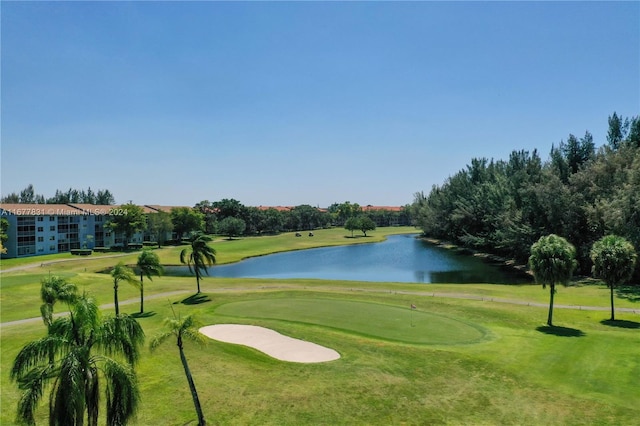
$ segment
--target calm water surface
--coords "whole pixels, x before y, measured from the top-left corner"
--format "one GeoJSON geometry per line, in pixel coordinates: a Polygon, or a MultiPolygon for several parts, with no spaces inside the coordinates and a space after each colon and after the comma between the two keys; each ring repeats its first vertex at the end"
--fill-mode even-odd
{"type": "MultiPolygon", "coordinates": [[[[488,264],[472,256],[457,254],[417,239],[415,234],[390,236],[386,241],[379,243],[332,247],[287,252],[252,258],[234,264],[215,266],[209,269],[209,276],[222,277],[263,278],[303,278],[387,282],[450,283],[488,283],[517,284],[531,281],[528,277],[513,273],[496,266],[488,264]]],[[[166,271],[170,274],[189,274],[185,267],[172,267],[166,271]]]]}

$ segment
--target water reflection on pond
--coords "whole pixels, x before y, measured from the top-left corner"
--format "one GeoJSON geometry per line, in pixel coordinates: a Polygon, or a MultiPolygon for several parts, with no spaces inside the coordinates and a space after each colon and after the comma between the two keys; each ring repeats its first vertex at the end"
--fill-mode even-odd
{"type": "MultiPolygon", "coordinates": [[[[515,284],[532,282],[528,276],[488,264],[481,260],[472,256],[459,254],[430,244],[416,238],[415,234],[390,236],[386,241],[379,243],[332,247],[286,252],[252,258],[234,264],[220,265],[209,268],[209,275],[216,277],[261,278],[280,278],[284,279],[301,278],[386,282],[451,283],[488,283],[515,284]]],[[[188,268],[180,266],[172,266],[165,268],[168,275],[189,275],[188,268]]]]}

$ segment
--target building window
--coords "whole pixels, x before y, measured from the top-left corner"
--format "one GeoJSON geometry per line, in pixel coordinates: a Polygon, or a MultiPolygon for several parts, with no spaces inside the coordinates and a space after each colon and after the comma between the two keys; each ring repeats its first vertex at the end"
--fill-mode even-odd
{"type": "Polygon", "coordinates": [[[39,232],[43,232],[43,227],[38,227],[37,230],[39,232]]]}
{"type": "Polygon", "coordinates": [[[44,242],[44,238],[43,236],[39,236],[37,240],[39,242],[44,242]]]}
{"type": "Polygon", "coordinates": [[[44,252],[44,247],[42,246],[38,246],[38,252],[44,252]]]}
{"type": "Polygon", "coordinates": [[[56,229],[57,228],[53,225],[54,226],[50,226],[50,231],[55,231],[56,229]]]}
{"type": "Polygon", "coordinates": [[[51,241],[55,241],[55,236],[50,236],[49,240],[51,241]]]}
{"type": "Polygon", "coordinates": [[[56,246],[54,245],[50,245],[49,249],[50,251],[54,251],[56,250],[56,246]]]}
{"type": "Polygon", "coordinates": [[[37,219],[37,221],[41,222],[44,221],[44,217],[42,216],[38,216],[37,219]]]}
{"type": "Polygon", "coordinates": [[[55,220],[55,217],[53,216],[49,216],[49,220],[50,222],[55,220]]]}

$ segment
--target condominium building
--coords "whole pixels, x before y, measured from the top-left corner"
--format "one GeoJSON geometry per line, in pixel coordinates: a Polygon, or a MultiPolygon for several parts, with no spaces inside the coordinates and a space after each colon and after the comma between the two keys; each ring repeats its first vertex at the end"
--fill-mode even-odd
{"type": "MultiPolygon", "coordinates": [[[[10,258],[59,253],[81,248],[110,247],[122,246],[124,241],[123,236],[112,232],[109,228],[104,228],[110,216],[118,213],[119,206],[109,205],[69,204],[0,204],[0,217],[5,218],[9,224],[7,232],[8,239],[4,244],[6,251],[1,257],[10,258]]],[[[142,206],[144,213],[156,213],[161,210],[170,210],[170,207],[157,207],[142,206]]],[[[141,244],[144,239],[143,233],[137,233],[130,238],[129,243],[141,244]]]]}

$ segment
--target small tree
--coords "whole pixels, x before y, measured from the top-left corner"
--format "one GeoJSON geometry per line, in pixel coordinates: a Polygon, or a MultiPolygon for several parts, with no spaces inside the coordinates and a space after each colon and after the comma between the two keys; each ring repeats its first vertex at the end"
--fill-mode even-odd
{"type": "Polygon", "coordinates": [[[576,252],[574,246],[570,244],[567,240],[551,233],[550,235],[541,237],[538,241],[531,246],[531,255],[529,258],[529,266],[532,271],[537,282],[542,284],[543,290],[547,284],[550,286],[550,303],[547,324],[553,326],[552,321],[554,297],[556,284],[567,285],[577,265],[575,258],[576,252]]]}
{"type": "Polygon", "coordinates": [[[232,239],[232,237],[242,235],[246,228],[246,224],[244,220],[230,216],[225,218],[218,223],[218,231],[219,233],[228,237],[228,239],[232,239]]]}
{"type": "Polygon", "coordinates": [[[123,247],[126,249],[131,238],[135,234],[146,228],[146,217],[142,208],[131,203],[121,205],[118,209],[114,209],[114,214],[109,217],[109,221],[107,227],[116,233],[120,233],[124,236],[123,247]]]}
{"type": "Polygon", "coordinates": [[[619,285],[623,284],[629,280],[633,273],[637,256],[633,245],[628,241],[622,237],[614,235],[608,235],[595,242],[591,250],[590,256],[593,263],[592,270],[594,277],[602,279],[606,283],[610,290],[611,316],[611,321],[615,320],[614,307],[614,288],[619,285]]]}
{"type": "Polygon", "coordinates": [[[167,239],[167,234],[173,230],[173,225],[170,214],[163,211],[160,211],[156,213],[149,213],[147,216],[147,230],[149,234],[155,237],[159,249],[166,241],[167,239]]]}
{"type": "Polygon", "coordinates": [[[145,249],[138,257],[137,263],[136,265],[140,273],[140,313],[144,313],[144,275],[150,280],[152,280],[152,275],[160,276],[164,272],[164,268],[160,263],[158,255],[150,249],[145,249]]]}
{"type": "Polygon", "coordinates": [[[207,244],[211,241],[211,238],[201,233],[194,233],[190,240],[190,249],[183,249],[180,254],[180,262],[188,265],[190,273],[195,273],[197,284],[197,293],[200,293],[200,280],[202,276],[202,272],[208,273],[208,267],[213,265],[216,261],[215,257],[216,251],[207,244]]]}
{"type": "Polygon", "coordinates": [[[114,285],[114,297],[115,313],[117,317],[119,315],[118,292],[119,282],[123,281],[133,285],[137,287],[138,285],[135,275],[134,271],[123,263],[121,262],[115,266],[111,272],[111,276],[113,277],[114,285]]]}
{"type": "Polygon", "coordinates": [[[374,221],[370,218],[367,216],[362,216],[358,217],[359,226],[358,228],[362,231],[365,237],[366,237],[366,235],[367,231],[371,231],[376,229],[376,225],[374,221]]]}
{"type": "Polygon", "coordinates": [[[359,229],[359,220],[355,217],[350,217],[346,219],[345,224],[345,229],[349,231],[351,231],[351,237],[353,237],[353,232],[358,229],[359,229]]]}
{"type": "Polygon", "coordinates": [[[192,232],[201,232],[204,228],[204,215],[197,210],[187,207],[178,207],[171,210],[171,221],[173,225],[173,229],[177,236],[179,242],[185,234],[186,235],[192,232]]]}
{"type": "Polygon", "coordinates": [[[168,329],[167,331],[156,336],[152,340],[150,344],[150,348],[153,352],[158,346],[171,337],[176,337],[177,345],[179,349],[180,357],[183,366],[198,418],[198,425],[203,426],[206,424],[193,378],[190,371],[186,357],[184,353],[183,342],[185,338],[200,344],[205,342],[205,336],[198,331],[198,326],[197,322],[193,316],[189,315],[183,319],[174,319],[166,318],[164,322],[168,329]]]}

